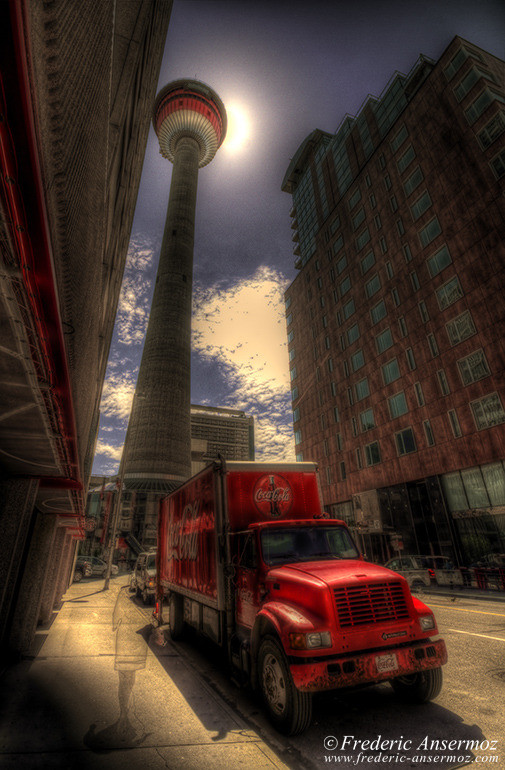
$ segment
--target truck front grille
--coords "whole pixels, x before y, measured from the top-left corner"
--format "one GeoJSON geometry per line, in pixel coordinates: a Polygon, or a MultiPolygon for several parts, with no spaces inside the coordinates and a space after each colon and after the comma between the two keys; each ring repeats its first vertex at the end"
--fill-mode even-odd
{"type": "Polygon", "coordinates": [[[341,627],[350,627],[380,623],[390,621],[408,619],[409,614],[401,583],[397,582],[380,583],[346,586],[334,589],[334,593],[339,622],[341,627]]]}

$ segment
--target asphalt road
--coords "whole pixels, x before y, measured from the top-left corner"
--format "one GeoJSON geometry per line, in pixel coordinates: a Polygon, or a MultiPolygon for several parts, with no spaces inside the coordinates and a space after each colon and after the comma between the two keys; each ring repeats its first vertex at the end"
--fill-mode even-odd
{"type": "MultiPolygon", "coordinates": [[[[450,662],[444,667],[444,688],[435,702],[421,705],[407,705],[399,700],[387,684],[355,691],[321,694],[315,698],[313,723],[303,735],[289,738],[279,735],[268,723],[262,712],[261,705],[249,690],[240,688],[229,679],[225,665],[218,654],[202,639],[172,645],[174,654],[178,655],[235,711],[245,718],[286,764],[294,770],[310,770],[336,764],[361,768],[382,767],[422,768],[432,766],[451,768],[485,765],[505,770],[505,603],[436,598],[424,600],[435,611],[441,635],[446,639],[450,662]],[[377,747],[364,741],[389,742],[377,747]]],[[[143,606],[140,600],[132,599],[147,619],[153,610],[143,606]]]]}

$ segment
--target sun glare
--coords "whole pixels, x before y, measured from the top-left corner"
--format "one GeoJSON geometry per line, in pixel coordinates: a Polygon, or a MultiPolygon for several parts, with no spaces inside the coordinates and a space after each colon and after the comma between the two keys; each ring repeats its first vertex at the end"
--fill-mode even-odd
{"type": "Polygon", "coordinates": [[[243,108],[234,103],[226,105],[228,124],[227,133],[223,147],[233,152],[241,149],[245,143],[249,135],[249,120],[247,114],[243,108]]]}

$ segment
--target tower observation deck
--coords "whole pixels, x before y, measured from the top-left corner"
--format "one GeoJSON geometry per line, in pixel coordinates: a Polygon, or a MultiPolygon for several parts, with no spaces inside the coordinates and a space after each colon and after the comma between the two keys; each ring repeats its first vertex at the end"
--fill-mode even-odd
{"type": "Polygon", "coordinates": [[[171,491],[191,475],[190,372],[190,343],[194,231],[198,170],[212,160],[226,135],[227,119],[224,106],[218,95],[208,86],[195,80],[184,79],[174,81],[163,88],[156,97],[153,113],[153,124],[158,137],[161,155],[173,163],[169,200],[154,293],[146,337],[124,450],[124,480],[127,488],[155,492],[171,491]]]}

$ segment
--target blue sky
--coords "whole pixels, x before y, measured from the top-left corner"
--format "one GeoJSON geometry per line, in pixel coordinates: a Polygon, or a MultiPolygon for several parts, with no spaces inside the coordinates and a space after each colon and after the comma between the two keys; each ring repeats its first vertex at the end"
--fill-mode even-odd
{"type": "MultiPolygon", "coordinates": [[[[200,171],[195,235],[192,402],[243,409],[256,418],[256,459],[294,459],[283,301],[283,292],[295,276],[289,213],[292,198],[280,189],[284,174],[301,141],[316,127],[333,133],[346,114],[355,115],[369,94],[380,95],[395,72],[408,73],[421,53],[437,60],[456,34],[505,59],[505,4],[500,0],[428,0],[422,3],[386,0],[358,0],[354,3],[286,0],[175,0],[158,87],[180,77],[195,77],[214,87],[232,116],[243,115],[247,132],[238,148],[226,142],[210,165],[200,171]]],[[[114,473],[117,469],[140,360],[169,193],[171,164],[160,156],[156,136],[151,127],[101,408],[102,416],[93,473],[114,473]]]]}

